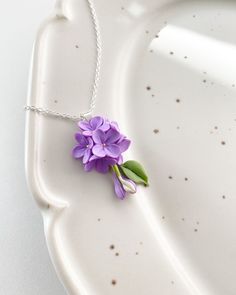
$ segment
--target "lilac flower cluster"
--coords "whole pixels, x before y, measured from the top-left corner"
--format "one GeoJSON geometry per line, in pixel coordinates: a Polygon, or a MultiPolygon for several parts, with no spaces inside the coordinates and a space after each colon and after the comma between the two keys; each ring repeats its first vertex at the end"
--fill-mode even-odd
{"type": "Polygon", "coordinates": [[[88,121],[81,121],[78,123],[80,131],[75,134],[75,138],[77,143],[73,150],[73,157],[77,159],[81,159],[84,166],[85,171],[90,171],[93,169],[101,173],[107,173],[109,170],[109,168],[117,164],[120,165],[123,163],[122,153],[126,151],[129,147],[131,142],[125,136],[121,134],[116,122],[110,121],[99,116],[97,116],[92,118],[88,121]]]}
{"type": "Polygon", "coordinates": [[[122,153],[126,151],[129,147],[131,142],[120,131],[117,123],[101,117],[100,116],[96,116],[87,121],[81,121],[78,123],[80,130],[74,135],[77,143],[73,150],[73,157],[76,159],[81,159],[84,166],[85,171],[95,170],[101,173],[111,172],[114,184],[114,190],[118,198],[122,200],[129,194],[134,194],[136,191],[137,184],[142,184],[146,186],[148,185],[148,178],[142,166],[137,161],[131,160],[123,163],[122,153]]]}

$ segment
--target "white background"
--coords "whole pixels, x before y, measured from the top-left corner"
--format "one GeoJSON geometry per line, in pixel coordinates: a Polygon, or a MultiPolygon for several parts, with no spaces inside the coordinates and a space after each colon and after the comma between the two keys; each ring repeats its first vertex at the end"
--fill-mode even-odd
{"type": "Polygon", "coordinates": [[[37,1],[27,0],[1,1],[0,26],[0,295],[35,295],[39,294],[48,295],[62,295],[66,294],[56,275],[50,260],[45,243],[42,220],[38,209],[26,186],[24,167],[24,132],[25,116],[23,108],[26,101],[29,66],[32,47],[38,27],[42,21],[51,11],[54,4],[54,0],[43,0],[37,1]]]}

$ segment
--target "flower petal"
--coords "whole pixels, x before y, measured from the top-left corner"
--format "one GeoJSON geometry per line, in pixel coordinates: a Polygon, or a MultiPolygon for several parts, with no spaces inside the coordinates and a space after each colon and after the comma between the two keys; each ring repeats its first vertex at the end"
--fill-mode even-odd
{"type": "Polygon", "coordinates": [[[91,137],[87,137],[88,143],[88,147],[91,149],[92,148],[94,143],[91,137]]]}
{"type": "Polygon", "coordinates": [[[104,123],[98,128],[101,130],[105,132],[110,129],[110,124],[108,120],[104,120],[104,123]]]}
{"type": "Polygon", "coordinates": [[[94,155],[92,155],[89,160],[89,161],[93,161],[98,159],[100,158],[94,155]]]}
{"type": "Polygon", "coordinates": [[[117,197],[122,200],[125,198],[126,194],[126,193],[123,187],[117,177],[115,173],[113,171],[112,176],[114,183],[114,189],[117,197]]]}
{"type": "Polygon", "coordinates": [[[104,174],[108,172],[110,167],[109,166],[108,162],[103,158],[96,160],[96,169],[99,173],[103,173],[104,174]]]}
{"type": "Polygon", "coordinates": [[[96,162],[96,167],[95,167],[98,172],[101,173],[105,173],[109,172],[110,167],[115,164],[116,164],[116,159],[106,157],[104,158],[100,158],[95,160],[96,162]]]}
{"type": "Polygon", "coordinates": [[[119,132],[113,129],[110,129],[106,134],[106,144],[114,143],[118,141],[120,137],[121,136],[119,132]]]}
{"type": "Polygon", "coordinates": [[[106,155],[106,153],[103,146],[101,144],[97,144],[93,147],[92,151],[94,155],[100,158],[105,157],[106,155]]]}
{"type": "Polygon", "coordinates": [[[92,136],[94,131],[92,130],[86,130],[82,132],[84,136],[89,137],[87,136],[92,136]]]}
{"type": "Polygon", "coordinates": [[[102,117],[98,116],[91,118],[89,122],[90,125],[92,130],[95,130],[101,126],[104,120],[102,117]]]}
{"type": "Polygon", "coordinates": [[[83,157],[85,152],[86,148],[81,147],[83,148],[79,147],[81,146],[77,146],[73,149],[72,153],[73,157],[77,159],[83,157]]]}
{"type": "Polygon", "coordinates": [[[110,124],[111,128],[119,132],[120,132],[118,125],[118,123],[114,121],[110,122],[110,124]]]}
{"type": "Polygon", "coordinates": [[[119,156],[116,160],[117,164],[120,165],[123,163],[123,157],[124,156],[120,155],[119,156]]]}
{"type": "Polygon", "coordinates": [[[76,141],[81,145],[79,146],[85,146],[87,143],[86,137],[85,137],[80,133],[76,133],[75,136],[76,141]]]}
{"type": "Polygon", "coordinates": [[[100,129],[96,130],[93,134],[92,137],[95,143],[99,144],[103,144],[105,142],[106,136],[106,134],[101,130],[100,129]]]}
{"type": "Polygon", "coordinates": [[[114,165],[115,163],[116,165],[117,160],[114,158],[113,158],[106,157],[102,159],[106,162],[107,167],[108,165],[109,167],[114,165]]]}
{"type": "Polygon", "coordinates": [[[86,172],[90,172],[95,166],[96,162],[94,161],[90,161],[92,162],[89,162],[84,165],[84,169],[86,172]]]}
{"type": "Polygon", "coordinates": [[[79,123],[78,124],[81,130],[91,130],[91,127],[88,121],[84,120],[83,121],[79,121],[79,123]]]}
{"type": "Polygon", "coordinates": [[[118,147],[119,146],[122,153],[126,151],[129,147],[131,143],[131,141],[125,138],[120,142],[118,143],[118,147]]]}
{"type": "Polygon", "coordinates": [[[124,178],[121,176],[119,177],[118,178],[120,182],[123,187],[124,190],[129,193],[132,194],[136,193],[137,189],[137,187],[135,183],[133,183],[135,182],[127,178],[124,178]]]}
{"type": "Polygon", "coordinates": [[[83,160],[83,164],[86,164],[88,162],[91,155],[91,149],[87,148],[84,153],[83,160]]]}
{"type": "Polygon", "coordinates": [[[119,157],[119,156],[121,152],[119,146],[115,144],[111,144],[106,146],[105,145],[104,150],[106,155],[110,157],[115,158],[119,157]]]}

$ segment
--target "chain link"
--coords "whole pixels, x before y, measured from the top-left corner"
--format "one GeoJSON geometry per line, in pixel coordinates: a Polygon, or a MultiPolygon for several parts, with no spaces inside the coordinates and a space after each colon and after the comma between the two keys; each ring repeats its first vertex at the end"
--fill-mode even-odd
{"type": "Polygon", "coordinates": [[[27,111],[29,111],[36,112],[36,113],[48,116],[56,117],[61,119],[65,119],[69,120],[74,121],[84,120],[91,116],[93,112],[96,105],[96,101],[98,89],[99,80],[100,76],[101,58],[101,54],[102,50],[101,45],[101,39],[98,19],[96,13],[95,8],[91,0],[86,0],[89,8],[93,24],[96,41],[96,65],[93,84],[92,91],[91,99],[90,100],[90,105],[88,111],[82,113],[77,116],[69,114],[57,112],[57,111],[46,109],[41,107],[37,107],[32,105],[28,105],[23,108],[27,111]]]}

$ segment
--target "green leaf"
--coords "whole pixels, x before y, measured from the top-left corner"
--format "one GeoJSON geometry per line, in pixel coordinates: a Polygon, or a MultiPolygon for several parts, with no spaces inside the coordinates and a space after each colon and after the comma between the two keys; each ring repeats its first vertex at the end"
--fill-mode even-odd
{"type": "Polygon", "coordinates": [[[136,161],[130,160],[119,166],[124,174],[130,179],[137,183],[141,184],[148,185],[148,178],[146,173],[141,165],[136,161]]]}
{"type": "Polygon", "coordinates": [[[132,180],[136,183],[139,184],[143,184],[147,185],[147,183],[141,178],[140,177],[130,170],[124,167],[120,167],[122,171],[125,175],[127,177],[132,180]]]}

